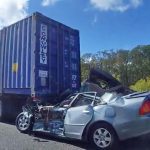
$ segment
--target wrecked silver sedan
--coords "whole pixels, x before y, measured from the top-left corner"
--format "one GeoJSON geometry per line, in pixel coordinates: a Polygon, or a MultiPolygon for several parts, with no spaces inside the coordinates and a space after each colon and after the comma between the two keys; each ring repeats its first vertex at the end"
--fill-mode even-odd
{"type": "Polygon", "coordinates": [[[59,104],[54,106],[42,106],[36,102],[34,106],[29,105],[23,106],[23,112],[19,114],[16,120],[16,126],[18,130],[22,132],[39,131],[47,132],[52,135],[61,137],[66,138],[76,139],[89,141],[98,149],[105,150],[111,149],[115,149],[118,145],[118,141],[139,136],[145,134],[150,133],[150,92],[144,92],[142,93],[134,92],[129,89],[124,87],[116,80],[112,76],[100,71],[96,71],[90,75],[89,80],[84,83],[80,91],[87,91],[89,92],[81,92],[73,94],[69,96],[63,101],[59,104]],[[100,80],[104,82],[99,85],[100,80]],[[92,92],[90,92],[91,88],[93,88],[92,92]],[[108,85],[105,85],[107,81],[108,85]]]}

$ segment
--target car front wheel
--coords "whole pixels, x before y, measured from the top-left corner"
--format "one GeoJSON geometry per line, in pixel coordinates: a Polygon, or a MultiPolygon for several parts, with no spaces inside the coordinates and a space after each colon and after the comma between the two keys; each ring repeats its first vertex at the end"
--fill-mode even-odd
{"type": "Polygon", "coordinates": [[[110,150],[114,149],[116,150],[118,147],[118,139],[116,134],[112,127],[110,125],[103,123],[102,124],[98,124],[94,126],[91,132],[90,136],[90,140],[95,147],[100,150],[110,150]]]}
{"type": "Polygon", "coordinates": [[[29,117],[23,113],[22,113],[18,115],[16,119],[16,126],[19,131],[25,133],[27,133],[27,131],[30,131],[33,125],[33,124],[30,117],[29,117]]]}

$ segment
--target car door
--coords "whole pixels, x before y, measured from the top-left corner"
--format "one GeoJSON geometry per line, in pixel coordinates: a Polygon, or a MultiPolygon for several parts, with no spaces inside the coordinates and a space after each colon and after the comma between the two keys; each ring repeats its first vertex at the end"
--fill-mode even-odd
{"type": "Polygon", "coordinates": [[[93,114],[94,110],[93,112],[93,106],[92,106],[90,101],[85,101],[89,99],[86,99],[80,98],[79,100],[78,98],[76,102],[74,106],[73,104],[72,107],[70,107],[67,111],[64,122],[65,136],[71,138],[80,139],[82,138],[82,134],[84,130],[84,129],[89,122],[90,122],[92,118],[94,113],[93,114]]]}

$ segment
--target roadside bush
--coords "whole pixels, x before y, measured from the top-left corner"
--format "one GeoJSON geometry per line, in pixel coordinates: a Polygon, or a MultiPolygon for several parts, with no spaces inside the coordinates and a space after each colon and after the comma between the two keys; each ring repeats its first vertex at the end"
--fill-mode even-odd
{"type": "Polygon", "coordinates": [[[150,77],[145,78],[147,79],[142,79],[138,80],[135,84],[130,86],[130,88],[136,91],[150,91],[150,77]]]}

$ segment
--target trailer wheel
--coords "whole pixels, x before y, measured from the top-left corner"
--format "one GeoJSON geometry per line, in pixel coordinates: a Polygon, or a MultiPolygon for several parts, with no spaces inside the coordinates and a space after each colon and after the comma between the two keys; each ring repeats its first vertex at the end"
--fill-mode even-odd
{"type": "Polygon", "coordinates": [[[31,131],[33,126],[32,117],[27,117],[29,116],[25,115],[24,111],[23,113],[21,113],[17,116],[16,121],[16,126],[19,131],[23,133],[27,133],[27,132],[31,131]]]}
{"type": "Polygon", "coordinates": [[[2,121],[3,113],[3,106],[1,98],[0,100],[0,121],[2,121]]]}

